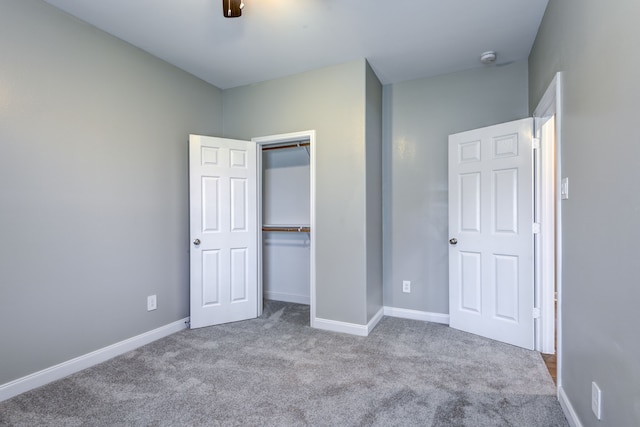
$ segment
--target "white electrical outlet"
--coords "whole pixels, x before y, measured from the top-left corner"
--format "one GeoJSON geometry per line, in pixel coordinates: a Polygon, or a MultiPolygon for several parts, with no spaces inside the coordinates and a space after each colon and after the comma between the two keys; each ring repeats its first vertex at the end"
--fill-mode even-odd
{"type": "Polygon", "coordinates": [[[411,291],[411,282],[407,280],[404,280],[402,283],[402,289],[403,293],[410,293],[411,291]]]}
{"type": "Polygon", "coordinates": [[[602,402],[602,392],[598,385],[594,382],[592,382],[592,410],[598,420],[601,420],[602,402]]]}
{"type": "Polygon", "coordinates": [[[147,310],[149,311],[156,310],[157,308],[157,300],[156,295],[149,295],[147,299],[147,310]]]}

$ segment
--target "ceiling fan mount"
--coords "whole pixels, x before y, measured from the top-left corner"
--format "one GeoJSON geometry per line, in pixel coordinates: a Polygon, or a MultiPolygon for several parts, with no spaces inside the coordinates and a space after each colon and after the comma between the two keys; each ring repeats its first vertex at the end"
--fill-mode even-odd
{"type": "Polygon", "coordinates": [[[243,0],[222,0],[223,14],[225,18],[236,18],[242,16],[242,10],[244,6],[243,0]]]}

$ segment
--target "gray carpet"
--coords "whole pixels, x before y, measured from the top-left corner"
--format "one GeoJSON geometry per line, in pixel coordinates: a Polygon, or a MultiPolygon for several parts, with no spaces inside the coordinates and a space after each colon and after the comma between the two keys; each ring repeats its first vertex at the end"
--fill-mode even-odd
{"type": "Polygon", "coordinates": [[[367,338],[310,329],[308,325],[309,313],[307,306],[269,301],[262,318],[214,327],[183,331],[66,378],[0,403],[0,426],[188,426],[192,425],[233,426],[568,426],[555,396],[555,388],[539,354],[453,330],[443,325],[385,317],[367,338]]]}

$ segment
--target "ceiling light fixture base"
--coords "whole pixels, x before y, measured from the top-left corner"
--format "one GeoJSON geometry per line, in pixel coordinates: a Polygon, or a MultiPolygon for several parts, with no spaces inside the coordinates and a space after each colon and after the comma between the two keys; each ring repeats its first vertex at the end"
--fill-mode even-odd
{"type": "Polygon", "coordinates": [[[222,0],[223,16],[226,18],[236,18],[242,16],[242,10],[244,6],[243,0],[222,0]]]}

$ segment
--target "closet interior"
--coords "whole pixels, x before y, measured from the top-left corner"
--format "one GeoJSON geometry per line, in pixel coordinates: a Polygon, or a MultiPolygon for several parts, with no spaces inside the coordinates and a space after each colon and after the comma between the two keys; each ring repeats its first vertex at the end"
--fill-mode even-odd
{"type": "Polygon", "coordinates": [[[310,141],[297,141],[284,144],[262,145],[262,277],[263,295],[265,299],[305,304],[310,305],[310,263],[311,259],[310,200],[310,141]]]}

